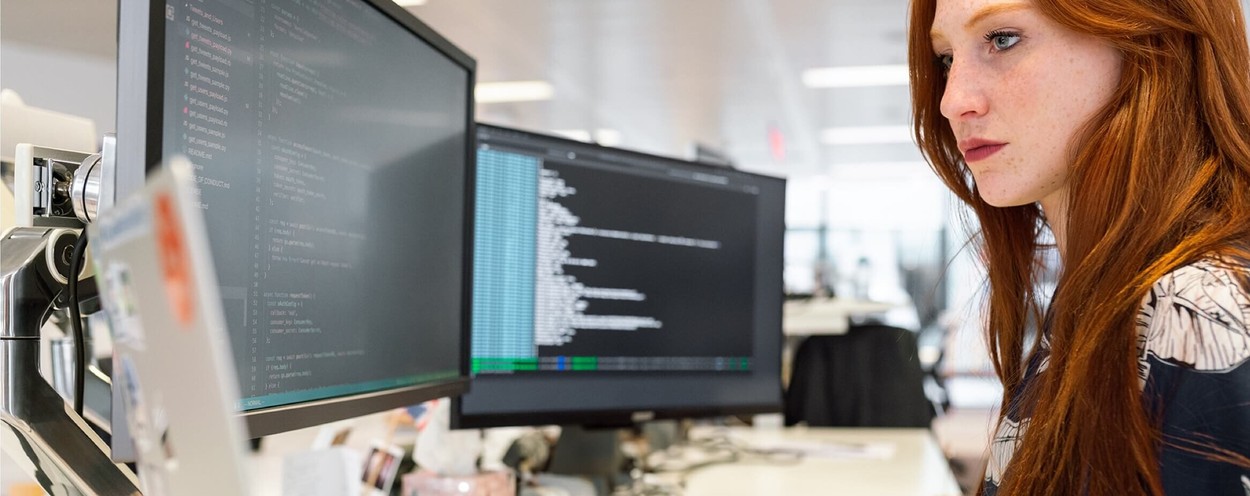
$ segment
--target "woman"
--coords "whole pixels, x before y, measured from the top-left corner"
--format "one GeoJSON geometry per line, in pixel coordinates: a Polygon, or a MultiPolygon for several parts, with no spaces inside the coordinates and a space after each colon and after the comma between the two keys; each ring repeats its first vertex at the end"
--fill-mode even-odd
{"type": "Polygon", "coordinates": [[[992,360],[1006,391],[982,494],[1065,494],[1250,494],[1250,329],[1250,55],[1238,0],[913,0],[908,43],[916,139],[936,172],[978,218],[977,240],[989,273],[988,341],[992,360]],[[1038,239],[1046,228],[1053,232],[1063,265],[1058,286],[1045,311],[1036,304],[1038,239]],[[1026,328],[1042,327],[1035,339],[1026,339],[1026,328]]]}

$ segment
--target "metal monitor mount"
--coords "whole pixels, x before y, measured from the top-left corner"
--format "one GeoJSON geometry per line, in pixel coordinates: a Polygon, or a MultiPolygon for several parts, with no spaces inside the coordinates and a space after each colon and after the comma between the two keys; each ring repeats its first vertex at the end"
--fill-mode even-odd
{"type": "MultiPolygon", "coordinates": [[[[113,463],[107,453],[107,446],[41,375],[39,368],[40,329],[54,310],[68,306],[66,290],[70,271],[72,249],[78,237],[78,230],[45,226],[13,228],[0,239],[0,384],[0,443],[14,460],[50,494],[115,495],[140,495],[136,477],[127,467],[113,463]]],[[[58,190],[84,196],[73,202],[78,218],[86,223],[94,216],[99,197],[99,156],[93,156],[58,190]]],[[[87,283],[85,289],[89,291],[95,286],[87,283]]]]}

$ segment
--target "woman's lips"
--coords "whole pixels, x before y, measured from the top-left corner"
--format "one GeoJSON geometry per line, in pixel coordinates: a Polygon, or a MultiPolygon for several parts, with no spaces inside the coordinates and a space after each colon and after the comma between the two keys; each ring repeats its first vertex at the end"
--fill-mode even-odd
{"type": "Polygon", "coordinates": [[[999,151],[1006,146],[1006,143],[998,143],[996,144],[989,144],[977,146],[966,150],[964,154],[966,162],[976,162],[988,158],[999,151]]]}

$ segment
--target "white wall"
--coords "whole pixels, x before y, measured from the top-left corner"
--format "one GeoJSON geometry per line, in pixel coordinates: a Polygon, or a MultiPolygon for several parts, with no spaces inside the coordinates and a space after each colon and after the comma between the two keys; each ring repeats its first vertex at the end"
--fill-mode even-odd
{"type": "Polygon", "coordinates": [[[116,97],[116,60],[60,50],[33,46],[20,42],[0,39],[0,87],[17,91],[27,105],[89,118],[94,121],[99,133],[115,131],[116,97]]]}
{"type": "Polygon", "coordinates": [[[117,0],[0,0],[0,87],[14,89],[28,105],[93,119],[99,133],[115,131],[117,8],[117,0]]]}

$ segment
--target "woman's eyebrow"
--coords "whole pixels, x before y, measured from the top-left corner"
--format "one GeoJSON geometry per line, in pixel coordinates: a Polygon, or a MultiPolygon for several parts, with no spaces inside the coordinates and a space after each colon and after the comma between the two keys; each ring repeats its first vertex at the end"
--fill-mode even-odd
{"type": "Polygon", "coordinates": [[[1027,9],[1031,7],[1028,3],[1020,2],[1012,3],[998,4],[986,6],[975,12],[964,25],[964,29],[970,29],[980,22],[989,17],[1000,14],[1013,11],[1027,9]]]}
{"type": "MultiPolygon", "coordinates": [[[[1003,3],[985,6],[974,12],[965,23],[963,29],[971,29],[988,17],[1008,12],[1031,8],[1030,4],[1023,2],[1014,2],[1012,3],[1003,3]]],[[[943,34],[934,27],[929,34],[931,40],[936,41],[940,40],[945,41],[943,34]]]]}

